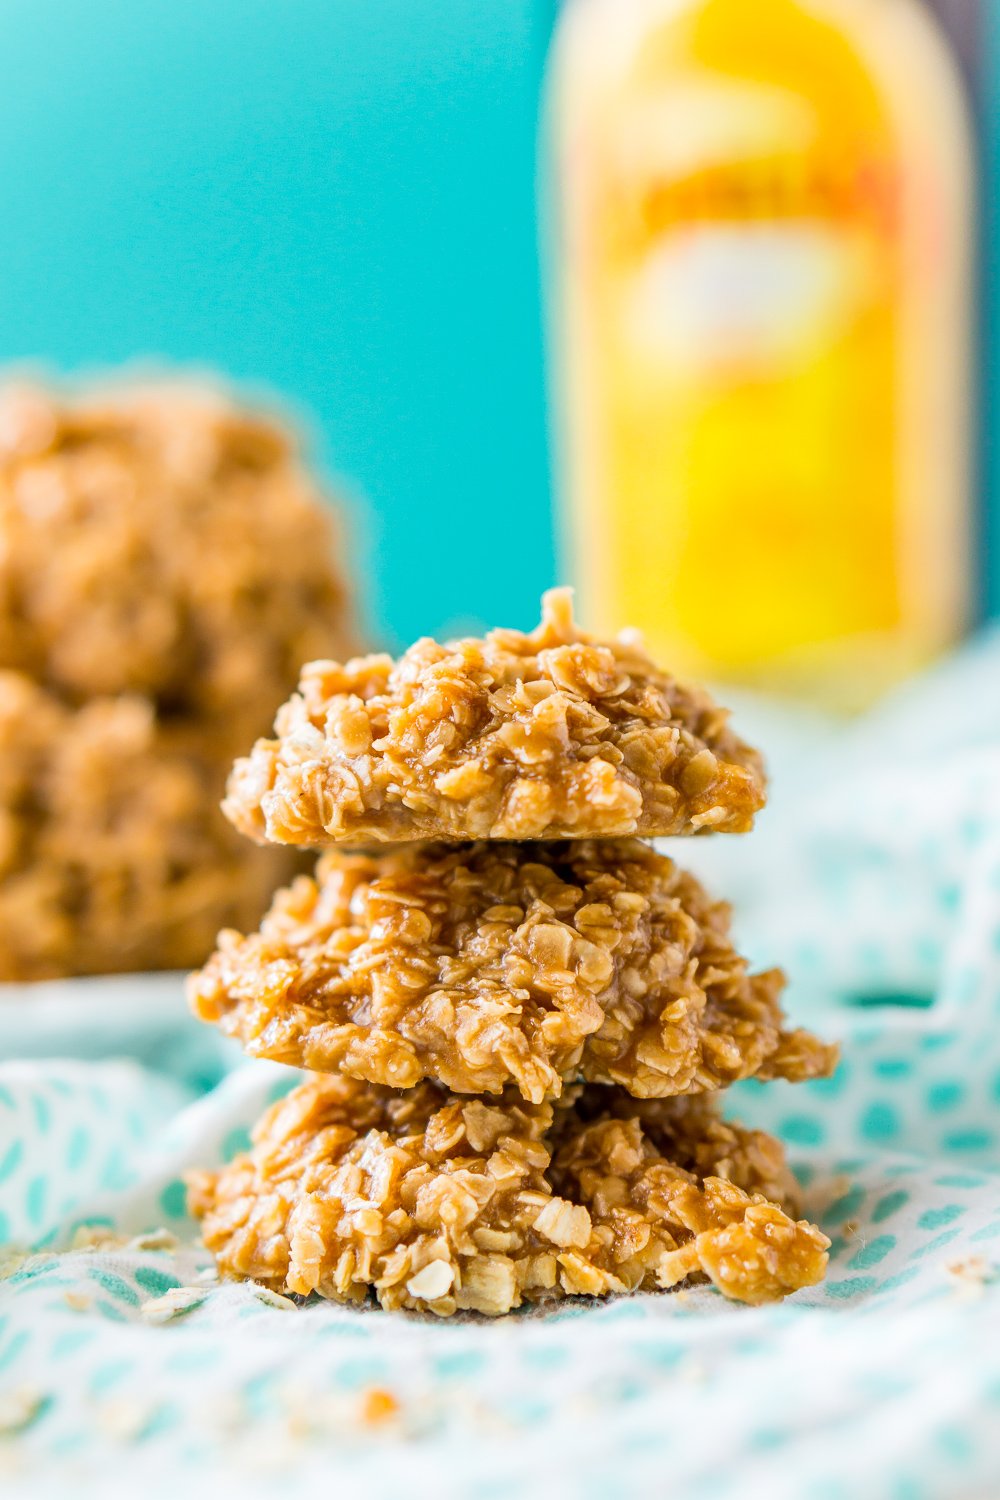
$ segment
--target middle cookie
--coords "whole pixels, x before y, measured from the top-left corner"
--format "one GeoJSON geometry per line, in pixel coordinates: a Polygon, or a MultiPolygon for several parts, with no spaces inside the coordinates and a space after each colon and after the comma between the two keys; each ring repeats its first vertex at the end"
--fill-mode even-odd
{"type": "Polygon", "coordinates": [[[778,969],[752,975],[730,941],[728,906],[712,900],[696,880],[641,840],[409,845],[371,857],[330,852],[319,861],[315,879],[303,876],[277,895],[257,934],[224,931],[209,963],[188,982],[194,1013],[240,1040],[248,1054],[396,1088],[410,1088],[427,1077],[458,1093],[499,1093],[512,1082],[531,1103],[559,1096],[570,1079],[618,1084],[637,1097],[653,1098],[718,1089],[749,1076],[801,1080],[829,1074],[837,1054],[805,1031],[783,1029],[778,969]]]}

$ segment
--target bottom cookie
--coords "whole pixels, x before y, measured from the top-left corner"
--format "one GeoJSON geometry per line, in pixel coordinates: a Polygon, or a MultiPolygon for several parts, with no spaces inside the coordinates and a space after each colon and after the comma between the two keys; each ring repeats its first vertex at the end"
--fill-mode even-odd
{"type": "Polygon", "coordinates": [[[829,1242],[814,1225],[794,1219],[797,1193],[779,1144],[764,1134],[722,1121],[710,1095],[640,1102],[603,1089],[569,1089],[559,1102],[531,1105],[513,1096],[496,1103],[450,1095],[428,1082],[402,1094],[336,1076],[313,1075],[267,1112],[255,1129],[253,1149],[216,1173],[198,1172],[190,1178],[190,1203],[223,1275],[254,1280],[280,1291],[357,1303],[373,1291],[383,1307],[427,1310],[443,1316],[462,1309],[497,1315],[542,1299],[672,1288],[687,1280],[710,1280],[729,1298],[751,1303],[770,1302],[823,1279],[829,1242]]]}

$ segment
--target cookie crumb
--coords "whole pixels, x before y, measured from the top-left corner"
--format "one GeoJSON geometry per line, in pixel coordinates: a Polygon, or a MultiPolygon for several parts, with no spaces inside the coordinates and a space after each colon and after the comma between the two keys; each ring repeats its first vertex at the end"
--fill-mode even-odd
{"type": "Polygon", "coordinates": [[[92,1294],[74,1290],[64,1292],[64,1300],[67,1306],[75,1311],[84,1312],[88,1311],[94,1306],[94,1298],[92,1294]]]}
{"type": "Polygon", "coordinates": [[[0,1436],[11,1436],[22,1432],[31,1426],[41,1413],[45,1403],[45,1397],[35,1388],[28,1386],[22,1386],[0,1394],[0,1436]]]}
{"type": "Polygon", "coordinates": [[[384,1387],[372,1386],[362,1393],[360,1403],[360,1416],[363,1423],[370,1426],[379,1426],[396,1418],[401,1410],[401,1404],[392,1392],[384,1387]]]}
{"type": "Polygon", "coordinates": [[[149,1299],[142,1304],[141,1314],[145,1322],[156,1325],[166,1323],[195,1309],[205,1301],[208,1294],[205,1290],[192,1287],[177,1287],[169,1290],[160,1297],[149,1299]]]}
{"type": "Polygon", "coordinates": [[[982,1295],[987,1285],[993,1282],[997,1275],[996,1267],[980,1255],[973,1255],[963,1259],[950,1262],[945,1265],[946,1272],[962,1295],[973,1298],[982,1295]]]}

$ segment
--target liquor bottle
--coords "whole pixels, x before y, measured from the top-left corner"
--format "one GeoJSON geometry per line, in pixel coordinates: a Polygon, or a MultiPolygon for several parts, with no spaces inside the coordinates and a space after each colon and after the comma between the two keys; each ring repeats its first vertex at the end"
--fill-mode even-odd
{"type": "Polygon", "coordinates": [[[559,490],[566,557],[585,622],[600,632],[627,618],[643,630],[654,652],[690,673],[795,694],[833,706],[859,707],[959,636],[970,611],[970,424],[972,180],[970,133],[958,67],[923,0],[567,0],[556,31],[548,86],[552,367],[559,422],[559,490]]]}

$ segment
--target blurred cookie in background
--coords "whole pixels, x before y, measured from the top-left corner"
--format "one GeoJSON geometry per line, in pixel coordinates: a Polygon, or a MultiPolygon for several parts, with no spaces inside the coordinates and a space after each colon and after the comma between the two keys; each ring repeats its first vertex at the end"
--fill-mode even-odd
{"type": "Polygon", "coordinates": [[[190,966],[212,947],[217,928],[263,909],[278,871],[270,860],[244,859],[239,840],[218,813],[220,771],[190,737],[158,722],[148,701],[130,696],[96,698],[78,708],[67,707],[23,674],[0,672],[0,978],[24,980],[79,974],[190,966]]]}
{"type": "Polygon", "coordinates": [[[250,735],[261,733],[293,684],[302,658],[350,653],[357,642],[329,509],[284,428],[199,387],[176,385],[65,398],[22,387],[0,393],[0,981],[192,966],[205,960],[220,927],[256,922],[275,886],[301,867],[301,856],[251,848],[230,831],[218,808],[231,758],[250,735]]]}
{"type": "Polygon", "coordinates": [[[174,384],[64,399],[24,386],[0,394],[0,666],[22,670],[75,704],[97,695],[139,693],[149,697],[161,715],[198,717],[239,749],[250,724],[262,728],[293,685],[302,660],[351,652],[355,644],[345,578],[334,560],[333,517],[287,431],[273,421],[235,406],[212,390],[174,384]]]}

